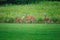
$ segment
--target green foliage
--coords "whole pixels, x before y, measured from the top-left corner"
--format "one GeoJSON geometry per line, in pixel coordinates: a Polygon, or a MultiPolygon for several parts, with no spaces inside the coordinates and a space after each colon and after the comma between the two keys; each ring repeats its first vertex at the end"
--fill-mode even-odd
{"type": "Polygon", "coordinates": [[[43,19],[42,18],[38,18],[37,22],[38,20],[38,23],[43,23],[43,19]]]}
{"type": "Polygon", "coordinates": [[[55,24],[58,20],[58,18],[52,17],[51,19],[55,24]]]}
{"type": "Polygon", "coordinates": [[[10,4],[8,3],[17,4],[27,4],[34,3],[38,3],[42,1],[60,1],[58,0],[0,0],[0,5],[3,4],[7,3],[10,4]]]}
{"type": "Polygon", "coordinates": [[[0,23],[4,22],[3,21],[3,17],[0,17],[0,23]]]}
{"type": "MultiPolygon", "coordinates": [[[[23,15],[27,13],[29,16],[29,14],[33,15],[36,19],[41,21],[44,17],[44,13],[46,13],[48,17],[52,17],[57,15],[58,14],[57,20],[58,19],[59,21],[60,16],[59,18],[60,14],[60,2],[54,1],[55,2],[49,1],[43,1],[45,2],[40,2],[37,4],[31,4],[25,5],[27,4],[23,5],[18,5],[8,4],[4,4],[7,6],[0,6],[0,13],[1,11],[0,15],[0,19],[2,17],[14,18],[18,17],[19,18],[23,16],[23,15]],[[41,16],[41,20],[40,18],[41,16]],[[3,14],[1,14],[1,13],[2,13],[3,14]]],[[[52,18],[52,20],[56,21],[56,19],[52,18]]],[[[10,19],[9,18],[9,20],[10,20],[10,19]]]]}

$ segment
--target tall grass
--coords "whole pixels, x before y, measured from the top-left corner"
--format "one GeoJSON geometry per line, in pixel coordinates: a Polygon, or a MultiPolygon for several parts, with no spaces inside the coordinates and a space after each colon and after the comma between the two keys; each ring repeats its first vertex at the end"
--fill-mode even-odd
{"type": "Polygon", "coordinates": [[[60,17],[60,2],[54,1],[55,2],[49,1],[44,1],[46,2],[42,2],[35,4],[31,4],[19,5],[7,4],[4,6],[0,6],[0,17],[11,17],[15,18],[16,17],[20,17],[24,15],[25,13],[30,14],[36,17],[37,18],[43,17],[42,18],[44,17],[44,13],[45,13],[50,17],[55,16],[60,18],[59,15],[60,17]]]}

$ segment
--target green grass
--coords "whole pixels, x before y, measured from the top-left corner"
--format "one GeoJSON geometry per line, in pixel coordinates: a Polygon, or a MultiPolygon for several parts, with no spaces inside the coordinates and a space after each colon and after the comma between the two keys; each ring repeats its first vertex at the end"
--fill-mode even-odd
{"type": "Polygon", "coordinates": [[[18,24],[16,23],[17,24],[11,23],[13,24],[7,23],[9,24],[5,23],[0,23],[0,40],[60,40],[60,24],[18,24]]]}

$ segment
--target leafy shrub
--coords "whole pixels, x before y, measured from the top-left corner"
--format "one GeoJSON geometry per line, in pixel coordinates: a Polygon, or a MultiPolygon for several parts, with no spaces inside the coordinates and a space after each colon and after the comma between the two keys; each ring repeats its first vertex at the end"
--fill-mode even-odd
{"type": "Polygon", "coordinates": [[[52,17],[51,19],[55,24],[58,20],[58,19],[54,17],[52,17]]]}
{"type": "Polygon", "coordinates": [[[60,19],[59,17],[57,23],[60,23],[60,19]]]}
{"type": "Polygon", "coordinates": [[[5,17],[4,20],[5,23],[9,23],[9,18],[7,17],[5,17]]]}
{"type": "Polygon", "coordinates": [[[3,17],[0,17],[0,23],[4,22],[3,21],[3,17]]]}
{"type": "Polygon", "coordinates": [[[9,23],[14,23],[14,19],[13,18],[9,18],[9,23]]]}
{"type": "Polygon", "coordinates": [[[43,21],[42,17],[41,19],[40,17],[38,20],[38,23],[42,23],[43,21]]]}

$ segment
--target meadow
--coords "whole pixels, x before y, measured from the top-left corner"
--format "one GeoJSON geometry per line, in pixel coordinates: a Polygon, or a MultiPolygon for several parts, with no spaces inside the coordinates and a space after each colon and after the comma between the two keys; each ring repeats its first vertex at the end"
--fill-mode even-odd
{"type": "MultiPolygon", "coordinates": [[[[48,18],[49,17],[49,18],[54,18],[54,19],[57,18],[59,20],[59,23],[60,23],[60,2],[57,1],[43,1],[43,2],[35,3],[35,4],[32,3],[32,4],[16,5],[16,4],[5,4],[5,5],[0,5],[0,21],[1,23],[0,23],[0,40],[60,40],[60,24],[28,24],[28,23],[27,24],[19,24],[19,23],[4,23],[2,20],[5,20],[6,18],[13,18],[15,20],[16,17],[18,17],[19,18],[22,17],[23,15],[27,13],[28,15],[33,15],[36,19],[42,18],[42,19],[44,18],[44,13],[46,13],[48,18]],[[2,22],[1,21],[2,21],[2,22]]],[[[11,19],[12,20],[12,19],[11,19]]]]}
{"type": "Polygon", "coordinates": [[[1,23],[0,26],[0,40],[60,40],[60,24],[17,24],[15,23],[16,24],[11,23],[13,24],[8,23],[10,24],[5,23],[1,23]]]}

